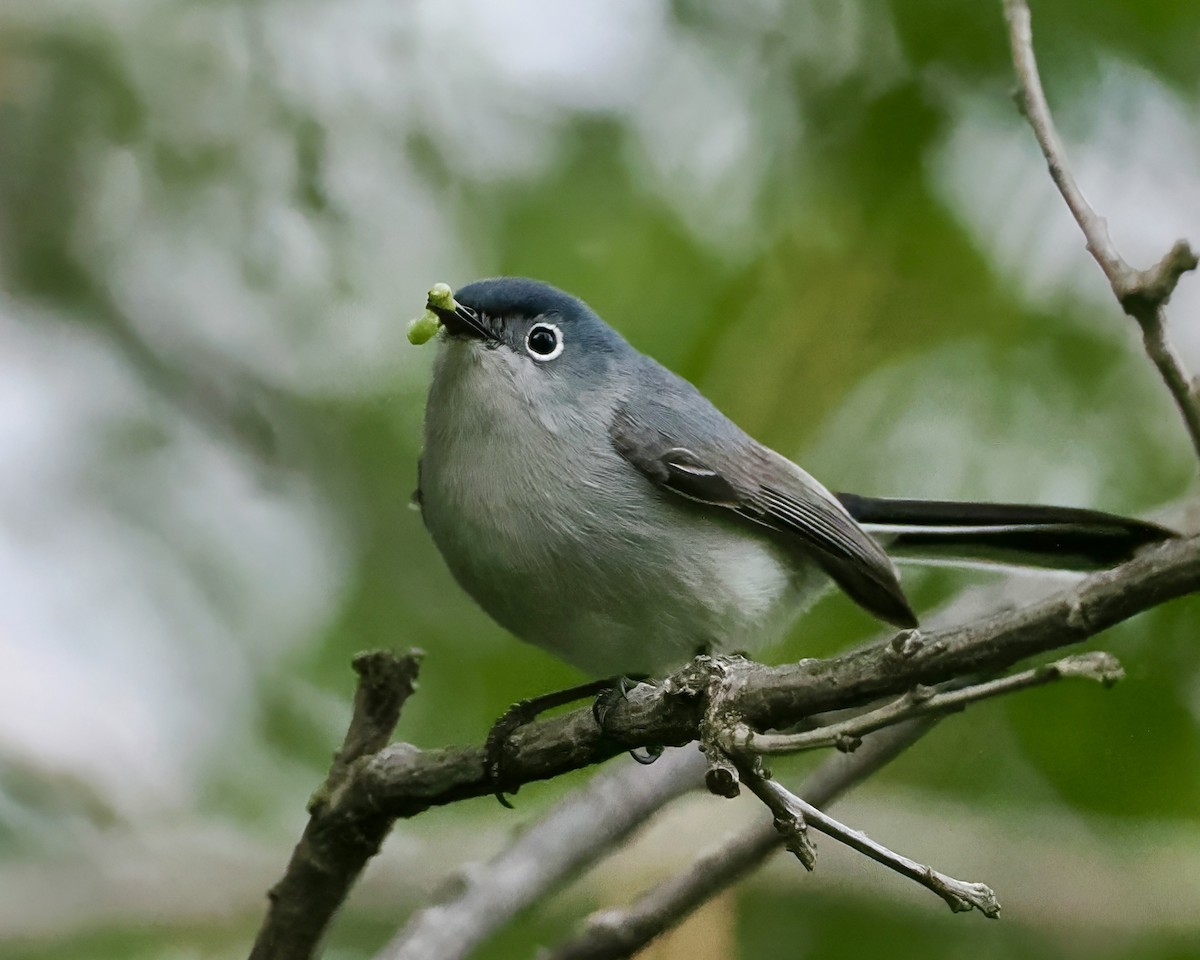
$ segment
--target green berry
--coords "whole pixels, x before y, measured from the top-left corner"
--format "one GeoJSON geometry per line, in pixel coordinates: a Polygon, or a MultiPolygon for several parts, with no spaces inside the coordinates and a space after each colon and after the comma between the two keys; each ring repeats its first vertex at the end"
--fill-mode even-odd
{"type": "Polygon", "coordinates": [[[422,317],[410,321],[408,328],[408,341],[415,345],[421,345],[433,338],[441,327],[441,321],[431,310],[427,310],[422,317]]]}

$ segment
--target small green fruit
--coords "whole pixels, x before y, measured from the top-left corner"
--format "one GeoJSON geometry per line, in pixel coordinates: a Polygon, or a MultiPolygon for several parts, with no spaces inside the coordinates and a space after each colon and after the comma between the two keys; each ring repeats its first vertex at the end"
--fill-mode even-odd
{"type": "Polygon", "coordinates": [[[427,342],[435,336],[441,327],[441,321],[431,310],[427,310],[422,317],[410,321],[407,334],[409,342],[415,345],[421,345],[427,342]]]}

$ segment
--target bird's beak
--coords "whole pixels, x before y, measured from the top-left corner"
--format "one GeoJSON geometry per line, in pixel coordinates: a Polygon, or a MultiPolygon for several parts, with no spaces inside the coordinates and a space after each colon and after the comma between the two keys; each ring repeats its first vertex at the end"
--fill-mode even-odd
{"type": "Polygon", "coordinates": [[[435,303],[432,297],[427,306],[441,321],[451,335],[473,338],[488,342],[496,340],[495,335],[480,316],[471,308],[452,300],[452,308],[447,308],[443,303],[435,303]]]}

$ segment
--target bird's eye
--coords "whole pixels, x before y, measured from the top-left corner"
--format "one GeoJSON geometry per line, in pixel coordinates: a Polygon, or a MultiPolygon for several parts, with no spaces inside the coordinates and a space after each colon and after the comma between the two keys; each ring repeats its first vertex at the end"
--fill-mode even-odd
{"type": "Polygon", "coordinates": [[[526,337],[526,347],[531,356],[536,360],[543,362],[557,358],[563,352],[563,338],[560,330],[555,324],[537,323],[531,327],[526,337]]]}

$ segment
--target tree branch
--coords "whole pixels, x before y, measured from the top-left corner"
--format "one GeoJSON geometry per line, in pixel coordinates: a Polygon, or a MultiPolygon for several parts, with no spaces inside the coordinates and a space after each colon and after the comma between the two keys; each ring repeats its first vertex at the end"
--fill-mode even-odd
{"type": "MultiPolygon", "coordinates": [[[[772,823],[761,821],[709,853],[702,855],[685,871],[659,884],[628,908],[607,910],[590,917],[583,934],[551,951],[543,960],[615,960],[634,954],[713,897],[755,869],[786,843],[772,823]]],[[[869,736],[859,751],[849,756],[838,754],[827,759],[806,778],[798,792],[815,805],[826,806],[891,761],[935,726],[937,719],[923,718],[894,726],[869,736]]]]}
{"type": "MultiPolygon", "coordinates": [[[[1150,607],[1200,589],[1200,537],[1164,542],[1117,568],[1087,576],[1069,589],[1023,608],[912,638],[898,646],[886,642],[831,658],[770,667],[745,661],[724,664],[720,690],[725,707],[755,729],[784,728],[816,713],[858,706],[879,698],[903,694],[917,684],[938,684],[962,675],[999,671],[1031,656],[1079,642],[1150,607]]],[[[506,772],[516,784],[545,779],[602,761],[625,750],[648,745],[680,746],[697,739],[705,714],[712,669],[700,658],[659,687],[639,686],[611,711],[601,732],[588,708],[536,722],[518,730],[511,739],[506,772]]],[[[354,795],[370,808],[398,817],[411,817],[430,807],[491,793],[481,746],[423,750],[399,743],[383,750],[356,768],[354,795]]]]}
{"type": "Polygon", "coordinates": [[[861,832],[850,828],[824,813],[816,806],[788,790],[776,780],[748,764],[742,766],[742,777],[756,795],[774,813],[774,826],[783,836],[786,845],[801,861],[807,869],[812,870],[816,851],[807,837],[808,825],[838,840],[879,863],[925,886],[942,897],[954,912],[962,912],[977,908],[989,918],[999,918],[1000,907],[992,890],[984,884],[960,881],[894,852],[861,832]]]}
{"type": "Polygon", "coordinates": [[[1200,455],[1200,404],[1190,376],[1166,334],[1164,308],[1182,275],[1197,268],[1198,259],[1186,240],[1178,240],[1157,264],[1145,270],[1134,269],[1120,254],[1111,239],[1106,222],[1088,203],[1075,179],[1055,127],[1042,86],[1033,49],[1030,12],[1026,0],[1002,0],[1022,107],[1045,157],[1051,177],[1085,237],[1087,248],[1106,276],[1114,294],[1124,311],[1138,322],[1142,330],[1145,349],[1171,393],[1183,417],[1195,450],[1200,455]]]}
{"type": "MultiPolygon", "coordinates": [[[[530,724],[512,735],[507,772],[515,784],[543,779],[598,762],[624,750],[647,745],[679,746],[698,739],[705,721],[712,722],[709,701],[719,698],[723,718],[735,717],[756,729],[783,728],[817,713],[853,707],[924,684],[942,683],[959,676],[1001,670],[1026,657],[1080,641],[1149,607],[1200,589],[1200,536],[1161,543],[1120,567],[1083,578],[1070,589],[1021,609],[923,635],[907,632],[894,639],[832,658],[771,667],[744,660],[699,658],[658,687],[638,686],[608,714],[604,731],[597,728],[590,707],[530,724]]],[[[411,817],[432,806],[492,793],[481,746],[423,751],[408,744],[384,745],[415,682],[418,655],[367,654],[354,661],[361,678],[352,723],[327,781],[310,802],[311,819],[282,879],[270,893],[271,905],[253,950],[251,960],[308,958],[366,861],[377,851],[396,817],[411,817]]]]}
{"type": "Polygon", "coordinates": [[[1120,663],[1110,654],[1098,651],[1071,656],[1015,674],[979,683],[945,689],[916,686],[902,696],[876,709],[794,734],[757,733],[744,723],[736,722],[723,746],[727,751],[739,754],[782,754],[831,747],[847,752],[857,749],[862,737],[868,733],[915,717],[939,715],[961,710],[971,703],[1068,678],[1082,678],[1110,686],[1125,676],[1120,663]]]}
{"type": "Polygon", "coordinates": [[[281,880],[268,892],[269,908],[250,955],[251,960],[305,960],[313,955],[328,925],[367,861],[375,855],[392,827],[395,817],[373,808],[356,790],[356,771],[389,742],[405,702],[415,689],[422,652],[414,650],[402,656],[386,651],[362,653],[352,663],[359,676],[352,719],[340,750],[335,755],[328,778],[309,801],[310,819],[281,880]]]}
{"type": "MultiPolygon", "coordinates": [[[[494,930],[569,875],[594,862],[618,844],[639,819],[644,820],[686,788],[698,786],[706,764],[726,754],[714,738],[707,759],[698,752],[670,752],[649,770],[625,767],[597,778],[587,789],[569,797],[487,863],[464,866],[455,895],[413,915],[397,938],[379,955],[380,960],[417,956],[449,960],[463,957],[494,930]]],[[[614,942],[624,943],[639,930],[649,939],[663,931],[734,880],[746,854],[759,849],[764,857],[778,845],[778,834],[768,829],[760,840],[754,830],[747,841],[740,838],[702,863],[718,862],[715,876],[707,867],[666,885],[672,892],[663,908],[655,890],[644,907],[633,908],[629,927],[614,942]]],[[[852,758],[834,757],[804,783],[803,794],[818,805],[831,801],[830,784],[847,786],[876,769],[933,724],[908,722],[868,738],[852,758]]],[[[969,591],[944,610],[927,615],[927,623],[954,623],[1011,605],[1018,597],[1029,603],[1034,583],[1025,580],[1015,596],[1011,584],[995,584],[969,591]]],[[[1114,665],[1105,654],[1083,654],[1066,661],[1089,663],[1108,674],[1114,665]]],[[[892,647],[909,655],[925,642],[919,634],[906,634],[892,647]]],[[[718,794],[735,795],[741,777],[731,759],[733,791],[708,788],[718,794]]],[[[1055,670],[1054,664],[1036,670],[1040,674],[1055,670]]]]}
{"type": "MultiPolygon", "coordinates": [[[[760,729],[784,727],[817,713],[853,707],[924,684],[937,684],[961,675],[1000,670],[1028,656],[1078,642],[1149,607],[1200,589],[1200,536],[1160,543],[1118,568],[1085,577],[1068,590],[1025,607],[923,635],[907,631],[892,640],[825,660],[809,660],[773,668],[741,660],[698,659],[658,687],[640,686],[611,711],[601,732],[588,708],[530,724],[513,734],[508,771],[515,782],[526,783],[586,766],[638,745],[681,745],[699,738],[712,696],[719,696],[723,710],[760,729]]],[[[415,681],[417,658],[374,654],[355,660],[363,679],[356,698],[355,718],[326,784],[310,803],[312,816],[283,879],[271,892],[271,905],[251,958],[307,958],[368,858],[377,851],[395,817],[411,817],[432,806],[492,793],[481,746],[423,751],[404,743],[378,748],[385,740],[415,681]]]]}

